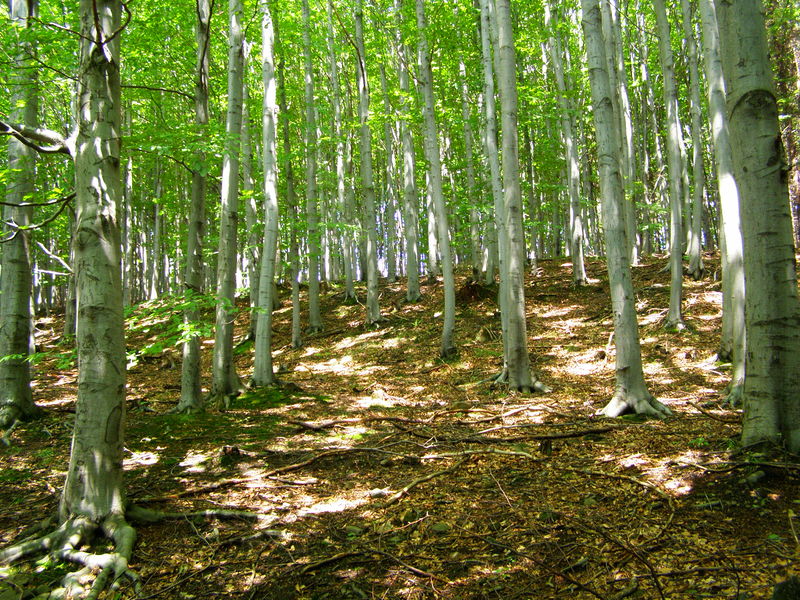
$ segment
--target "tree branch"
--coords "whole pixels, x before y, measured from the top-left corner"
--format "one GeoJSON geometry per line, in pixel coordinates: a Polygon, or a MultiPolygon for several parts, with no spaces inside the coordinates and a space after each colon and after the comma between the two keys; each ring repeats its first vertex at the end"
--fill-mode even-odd
{"type": "Polygon", "coordinates": [[[51,130],[7,123],[0,120],[0,135],[11,135],[22,143],[41,153],[50,154],[58,153],[72,155],[73,153],[68,140],[63,136],[57,132],[51,130]]]}

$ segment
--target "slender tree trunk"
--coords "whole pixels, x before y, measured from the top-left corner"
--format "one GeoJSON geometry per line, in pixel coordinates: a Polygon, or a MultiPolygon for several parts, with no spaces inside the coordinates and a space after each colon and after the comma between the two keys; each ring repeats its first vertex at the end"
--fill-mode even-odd
{"type": "Polygon", "coordinates": [[[350,221],[346,219],[347,211],[345,160],[345,135],[343,129],[338,63],[333,24],[333,0],[328,0],[327,7],[328,43],[332,97],[333,123],[333,135],[335,143],[336,195],[337,208],[345,218],[345,227],[340,236],[342,243],[342,260],[344,264],[345,286],[344,303],[356,303],[353,273],[353,241],[352,234],[349,229],[350,221]]]}
{"type": "Polygon", "coordinates": [[[385,197],[384,207],[386,238],[386,250],[387,276],[390,281],[397,281],[396,231],[396,213],[395,208],[397,203],[395,190],[396,180],[396,174],[393,127],[392,122],[389,117],[392,113],[387,82],[385,66],[380,64],[380,73],[384,110],[384,139],[386,155],[385,197]]]}
{"type": "Polygon", "coordinates": [[[793,453],[800,451],[800,403],[797,395],[800,388],[800,306],[797,293],[797,277],[785,163],[782,156],[778,106],[768,54],[762,4],[757,0],[739,0],[734,4],[716,3],[723,68],[728,95],[729,125],[734,168],[741,199],[740,209],[743,230],[744,266],[747,288],[745,313],[747,336],[746,374],[744,385],[744,414],[742,441],[745,446],[765,441],[783,443],[793,453]]]}
{"type": "Polygon", "coordinates": [[[690,83],[690,109],[692,121],[693,174],[694,186],[692,197],[691,221],[687,247],[688,263],[688,274],[696,280],[701,278],[704,272],[701,238],[702,232],[702,212],[705,181],[705,175],[703,161],[703,150],[701,138],[702,132],[702,114],[697,46],[692,16],[692,8],[689,0],[681,0],[683,30],[685,39],[689,63],[690,83]]]}
{"type": "Polygon", "coordinates": [[[507,233],[504,239],[505,249],[502,253],[506,260],[504,269],[506,282],[505,289],[506,298],[504,305],[508,313],[506,334],[509,340],[505,344],[509,388],[525,392],[537,391],[550,392],[549,388],[537,380],[531,373],[527,344],[526,310],[524,288],[525,258],[525,245],[523,232],[521,192],[519,172],[517,114],[518,100],[516,81],[516,59],[511,19],[510,0],[496,0],[497,42],[495,49],[498,83],[501,100],[503,179],[504,194],[503,211],[503,227],[507,233]]]}
{"type": "MultiPolygon", "coordinates": [[[[184,283],[187,300],[187,307],[184,312],[184,341],[182,353],[181,397],[176,410],[182,412],[199,410],[202,406],[200,355],[201,344],[199,328],[200,312],[196,301],[203,292],[203,266],[202,243],[205,233],[206,176],[202,167],[192,171],[191,200],[188,225],[186,261],[184,283]]],[[[195,76],[195,121],[201,133],[208,122],[208,85],[211,13],[209,0],[197,0],[196,6],[197,20],[196,26],[197,60],[195,76]]],[[[199,150],[195,157],[197,165],[203,165],[206,159],[205,154],[199,150]]]]}
{"type": "Polygon", "coordinates": [[[653,0],[658,29],[660,62],[664,81],[663,89],[664,103],[666,108],[668,159],[668,171],[670,191],[670,265],[671,276],[669,309],[665,325],[670,328],[682,329],[684,325],[682,315],[682,251],[683,246],[682,221],[683,190],[682,186],[681,129],[674,64],[669,25],[664,0],[653,0]]]}
{"type": "MultiPolygon", "coordinates": [[[[250,311],[249,337],[254,340],[259,314],[259,291],[261,252],[261,224],[258,217],[259,210],[253,177],[253,147],[251,133],[252,124],[249,109],[250,93],[246,75],[243,79],[243,111],[241,141],[242,158],[241,165],[242,175],[241,179],[245,206],[245,226],[246,234],[245,247],[241,255],[249,289],[250,311]]],[[[250,44],[245,43],[244,52],[244,73],[248,72],[247,66],[250,59],[250,44]]]]}
{"type": "Polygon", "coordinates": [[[471,121],[471,112],[468,94],[466,68],[463,58],[459,58],[459,72],[461,80],[461,95],[466,167],[467,203],[469,207],[470,243],[470,262],[472,266],[472,278],[477,281],[480,275],[481,265],[480,219],[475,192],[475,179],[473,149],[473,133],[471,121]]]}
{"type": "MultiPolygon", "coordinates": [[[[14,224],[2,231],[2,264],[0,268],[0,429],[5,429],[19,420],[28,420],[42,413],[34,404],[30,384],[29,350],[31,335],[31,295],[32,291],[30,233],[22,228],[31,224],[32,208],[20,206],[28,202],[27,196],[33,192],[36,156],[33,150],[11,136],[8,145],[8,159],[9,177],[5,195],[4,222],[14,224]]],[[[35,47],[31,42],[20,40],[13,61],[13,79],[11,83],[11,121],[36,128],[38,101],[34,62],[35,47]]],[[[11,20],[23,31],[27,27],[29,19],[37,17],[36,2],[13,0],[9,6],[11,20]]]]}
{"type": "Polygon", "coordinates": [[[239,393],[241,386],[235,370],[233,351],[233,323],[236,312],[235,301],[235,282],[237,251],[238,203],[240,150],[240,139],[242,115],[243,47],[243,31],[241,21],[243,13],[242,0],[229,0],[228,65],[228,105],[226,121],[226,138],[222,174],[222,188],[217,276],[217,298],[215,338],[212,367],[212,397],[218,404],[227,406],[230,397],[239,393]]]}
{"type": "Polygon", "coordinates": [[[372,159],[372,140],[369,122],[369,91],[365,60],[363,32],[363,23],[362,0],[357,0],[355,11],[355,31],[357,54],[356,74],[359,97],[358,109],[360,126],[360,152],[364,207],[363,220],[365,226],[367,287],[366,310],[366,324],[371,325],[381,320],[378,296],[377,225],[375,207],[375,194],[372,159]]]}
{"type": "Polygon", "coordinates": [[[574,131],[573,110],[567,95],[567,91],[561,58],[562,54],[560,35],[550,21],[551,1],[545,7],[545,16],[546,24],[550,26],[549,49],[558,91],[558,100],[561,112],[562,134],[564,139],[570,216],[569,221],[570,251],[572,261],[573,283],[576,287],[587,284],[587,278],[584,263],[584,239],[582,211],[579,194],[580,186],[580,175],[573,131],[574,131]]]}
{"type": "MultiPolygon", "coordinates": [[[[496,266],[500,273],[500,296],[501,314],[508,315],[507,311],[503,311],[502,304],[506,295],[503,290],[505,284],[501,275],[505,272],[505,258],[504,253],[507,246],[505,239],[507,233],[501,222],[503,198],[500,175],[499,151],[497,145],[498,129],[497,124],[494,73],[492,62],[492,38],[494,6],[490,3],[494,0],[480,0],[481,16],[480,27],[484,88],[484,109],[485,113],[484,136],[484,146],[489,169],[490,185],[493,202],[494,218],[488,225],[489,230],[487,248],[487,257],[485,268],[486,284],[493,283],[496,266]]],[[[504,320],[502,326],[504,331],[507,324],[504,320]]]]}
{"type": "Polygon", "coordinates": [[[409,124],[411,110],[408,57],[408,50],[401,36],[401,0],[395,0],[395,9],[398,21],[397,46],[399,83],[402,94],[401,110],[402,114],[399,124],[403,158],[403,202],[406,260],[406,275],[407,279],[406,302],[415,302],[420,299],[419,270],[419,203],[416,182],[415,152],[412,129],[409,124]]]}
{"type": "Polygon", "coordinates": [[[628,410],[661,417],[672,413],[651,395],[644,380],[633,289],[623,214],[623,189],[619,166],[619,144],[615,139],[616,129],[604,48],[598,0],[582,0],[583,26],[587,52],[597,144],[609,282],[611,290],[616,352],[616,393],[602,411],[605,416],[616,417],[628,410]]]}
{"type": "Polygon", "coordinates": [[[728,126],[725,87],[719,50],[719,35],[715,10],[712,0],[699,0],[703,25],[704,56],[708,93],[709,115],[713,140],[720,208],[723,301],[722,334],[718,356],[723,360],[728,360],[732,363],[730,384],[728,390],[728,401],[735,406],[741,402],[745,375],[745,285],[738,187],[734,176],[728,126]]]}
{"type": "Polygon", "coordinates": [[[272,313],[274,302],[274,290],[275,260],[277,248],[279,215],[278,208],[276,133],[278,117],[277,95],[273,52],[274,42],[274,28],[268,1],[262,1],[262,50],[264,95],[263,104],[263,160],[265,211],[264,220],[265,224],[258,305],[259,316],[257,324],[255,343],[255,361],[253,377],[253,384],[257,386],[270,385],[274,383],[272,360],[272,313]]]}
{"type": "MultiPolygon", "coordinates": [[[[440,350],[441,357],[446,358],[454,355],[456,351],[454,340],[455,310],[455,290],[448,221],[442,190],[442,179],[441,162],[439,150],[431,63],[426,34],[426,21],[424,0],[416,0],[416,11],[418,34],[418,47],[419,79],[424,101],[423,105],[425,152],[429,166],[429,189],[435,213],[444,289],[444,319],[440,350]]],[[[436,257],[429,257],[431,261],[436,257]]]]}
{"type": "Polygon", "coordinates": [[[308,292],[309,316],[308,333],[315,333],[323,329],[320,307],[319,273],[320,241],[317,189],[317,130],[314,91],[314,76],[312,60],[311,35],[311,20],[308,0],[302,1],[303,28],[303,46],[305,70],[305,98],[306,202],[306,210],[309,257],[309,271],[308,292]]]}

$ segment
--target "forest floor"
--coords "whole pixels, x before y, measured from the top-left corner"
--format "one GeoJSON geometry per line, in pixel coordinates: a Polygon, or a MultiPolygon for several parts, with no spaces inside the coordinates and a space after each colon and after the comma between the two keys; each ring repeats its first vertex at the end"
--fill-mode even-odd
{"type": "MultiPolygon", "coordinates": [[[[601,260],[588,261],[591,285],[577,289],[571,286],[569,262],[544,260],[528,284],[529,348],[534,370],[555,391],[542,395],[510,393],[485,381],[501,370],[502,344],[495,304],[483,287],[467,286],[461,273],[457,317],[458,357],[445,363],[438,358],[442,299],[439,285],[424,285],[421,303],[403,304],[403,283],[382,283],[381,302],[387,321],[377,328],[363,327],[364,307],[341,305],[341,289],[325,288],[323,299],[324,330],[296,351],[289,344],[291,310],[288,298],[276,313],[274,346],[282,387],[246,392],[224,409],[191,416],[167,414],[179,399],[180,371],[175,333],[180,318],[175,299],[141,305],[128,316],[128,425],[125,461],[128,494],[136,504],[166,511],[230,510],[255,512],[259,519],[178,518],[155,524],[139,524],[132,566],[145,584],[140,595],[123,588],[120,598],[344,599],[389,598],[503,599],[596,598],[600,599],[769,598],[774,583],[797,571],[800,560],[800,467],[786,456],[738,448],[741,413],[723,404],[728,367],[714,362],[722,314],[718,261],[706,256],[707,278],[685,282],[685,331],[663,329],[669,290],[664,258],[654,258],[634,269],[644,362],[650,390],[675,413],[666,420],[597,417],[614,390],[614,356],[607,276],[601,260]]],[[[18,427],[0,451],[0,546],[7,545],[56,508],[67,464],[75,397],[74,352],[57,344],[60,321],[38,321],[43,354],[35,367],[35,399],[48,412],[44,419],[18,427]]],[[[63,567],[44,560],[0,570],[0,600],[27,598],[45,591],[64,574],[63,567]]],[[[252,344],[242,344],[237,351],[237,370],[245,379],[253,367],[252,344]]],[[[237,320],[237,341],[246,337],[248,314],[244,309],[237,320]]],[[[212,339],[206,340],[205,372],[208,376],[212,339]]]]}

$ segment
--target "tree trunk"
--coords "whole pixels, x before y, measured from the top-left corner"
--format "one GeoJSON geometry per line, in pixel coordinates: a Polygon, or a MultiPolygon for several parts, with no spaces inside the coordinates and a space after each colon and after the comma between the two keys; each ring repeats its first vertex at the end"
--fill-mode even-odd
{"type": "MultiPolygon", "coordinates": [[[[196,301],[203,292],[203,268],[202,243],[205,233],[205,211],[207,182],[204,168],[200,167],[192,171],[191,200],[188,225],[186,261],[184,283],[187,300],[187,307],[184,312],[184,341],[182,353],[181,398],[175,410],[182,412],[199,410],[202,405],[200,358],[201,343],[199,327],[200,311],[196,301]]],[[[197,58],[195,77],[195,121],[201,133],[208,122],[208,86],[211,12],[209,0],[197,0],[196,6],[197,20],[196,28],[197,58]]],[[[195,157],[197,165],[205,165],[205,153],[199,150],[195,157]]]]}
{"type": "Polygon", "coordinates": [[[616,417],[628,410],[661,417],[672,413],[650,394],[644,381],[634,297],[623,213],[623,189],[619,166],[619,145],[615,138],[616,128],[604,50],[598,0],[582,0],[583,27],[586,44],[596,132],[609,282],[611,290],[616,352],[616,393],[602,411],[605,416],[616,417]]]}
{"type": "Polygon", "coordinates": [[[711,0],[700,0],[700,6],[703,25],[704,56],[708,93],[709,115],[713,140],[719,198],[721,225],[722,287],[723,293],[722,333],[718,355],[721,360],[728,360],[732,363],[730,384],[728,390],[728,401],[736,406],[741,400],[745,375],[745,287],[742,240],[739,210],[739,193],[734,174],[728,127],[725,87],[719,50],[719,35],[715,9],[711,0]]]}
{"type": "Polygon", "coordinates": [[[745,447],[765,441],[784,444],[792,453],[800,452],[800,405],[797,395],[800,384],[800,305],[797,294],[797,278],[791,216],[789,208],[786,165],[783,161],[776,95],[769,61],[761,2],[757,0],[740,0],[733,4],[716,3],[723,68],[728,96],[730,138],[736,179],[739,189],[744,252],[744,266],[747,288],[745,313],[747,334],[746,375],[744,386],[744,414],[742,441],[745,447]]]}
{"type": "Polygon", "coordinates": [[[219,244],[217,274],[217,300],[215,338],[212,367],[212,398],[226,407],[230,397],[239,393],[241,385],[235,370],[233,351],[234,318],[236,313],[235,300],[235,282],[237,251],[238,202],[241,123],[242,119],[243,44],[243,31],[241,22],[243,11],[242,0],[229,0],[228,65],[228,106],[227,110],[225,152],[223,158],[219,244]]]}
{"type": "Polygon", "coordinates": [[[270,385],[274,383],[272,360],[272,312],[274,304],[274,290],[275,260],[277,248],[279,215],[278,206],[276,133],[278,114],[275,73],[273,52],[274,42],[274,28],[268,2],[262,2],[262,50],[264,95],[263,102],[263,163],[265,210],[264,220],[265,226],[263,243],[258,308],[259,315],[255,340],[255,361],[253,377],[253,385],[258,386],[270,385]]]}
{"type": "Polygon", "coordinates": [[[471,121],[471,112],[468,94],[466,68],[463,58],[459,58],[459,68],[461,93],[466,169],[466,188],[467,196],[466,200],[469,207],[470,259],[473,280],[477,281],[481,271],[481,254],[480,221],[475,194],[475,179],[473,149],[473,133],[471,121]]]}
{"type": "MultiPolygon", "coordinates": [[[[5,194],[4,222],[14,224],[3,231],[2,265],[0,269],[0,430],[10,427],[18,420],[28,420],[42,413],[34,404],[30,385],[31,297],[32,290],[31,269],[30,232],[19,228],[31,225],[32,207],[19,206],[27,202],[27,196],[33,192],[36,156],[34,150],[12,137],[8,144],[9,180],[5,194]]],[[[38,103],[36,73],[33,62],[35,47],[29,42],[20,40],[17,53],[13,58],[13,79],[11,83],[11,121],[36,128],[38,103]]],[[[11,19],[22,28],[27,28],[29,19],[37,16],[36,2],[13,0],[9,6],[11,19]]]]}
{"type": "Polygon", "coordinates": [[[369,122],[369,92],[365,60],[363,30],[362,0],[357,0],[355,10],[355,33],[357,53],[356,73],[359,96],[358,110],[360,127],[360,155],[364,205],[363,220],[365,226],[367,286],[366,311],[366,324],[371,325],[381,321],[378,293],[377,228],[375,206],[375,194],[372,159],[372,140],[369,122]]]}
{"type": "Polygon", "coordinates": [[[411,114],[408,56],[408,50],[401,36],[401,0],[395,0],[395,9],[398,21],[397,45],[398,59],[398,75],[400,88],[402,95],[400,130],[403,158],[403,201],[406,259],[406,275],[407,279],[406,302],[415,302],[420,299],[419,272],[419,202],[417,193],[416,178],[415,152],[412,129],[409,125],[411,114]]]}
{"type": "Polygon", "coordinates": [[[314,82],[311,42],[311,20],[308,0],[303,0],[302,5],[303,29],[303,46],[305,70],[305,129],[306,175],[306,208],[309,266],[308,296],[309,310],[308,332],[313,333],[323,330],[320,308],[319,271],[320,241],[317,188],[317,128],[315,111],[314,82]]]}
{"type": "Polygon", "coordinates": [[[574,128],[573,111],[570,100],[567,96],[567,89],[561,57],[562,53],[560,35],[550,21],[551,1],[545,7],[545,17],[546,25],[551,27],[549,41],[549,49],[558,91],[558,100],[561,113],[562,133],[564,139],[570,216],[569,221],[570,251],[572,261],[573,283],[576,287],[587,284],[587,279],[584,262],[584,236],[582,211],[579,192],[580,188],[580,176],[576,146],[573,132],[574,128]]]}
{"type": "Polygon", "coordinates": [[[683,29],[689,63],[690,83],[690,109],[692,121],[691,137],[692,135],[693,157],[692,161],[694,186],[692,197],[690,228],[687,247],[688,263],[688,274],[696,280],[700,279],[704,272],[701,238],[702,232],[702,213],[705,178],[701,137],[702,109],[700,99],[700,85],[697,47],[692,16],[692,9],[689,0],[681,0],[683,29]]]}
{"type": "Polygon", "coordinates": [[[353,241],[352,234],[348,227],[350,223],[346,217],[348,212],[347,208],[345,162],[345,144],[342,113],[338,63],[333,24],[333,0],[328,0],[327,7],[328,43],[332,97],[333,125],[333,135],[335,143],[336,199],[337,208],[345,219],[345,228],[339,233],[342,245],[342,260],[344,264],[345,286],[344,303],[356,303],[353,275],[353,241]]]}
{"type": "MultiPolygon", "coordinates": [[[[425,152],[429,167],[429,189],[435,214],[439,251],[441,255],[441,269],[444,286],[444,320],[440,348],[440,357],[447,358],[456,354],[454,342],[455,308],[455,290],[448,221],[442,190],[442,177],[441,162],[439,150],[431,63],[426,34],[426,21],[424,0],[416,0],[416,11],[418,34],[418,47],[419,79],[424,101],[423,107],[425,152]]],[[[435,261],[435,256],[430,256],[428,260],[435,261]]]]}
{"type": "Polygon", "coordinates": [[[683,250],[682,215],[683,191],[682,187],[681,130],[679,115],[678,99],[670,32],[664,0],[653,0],[658,30],[660,62],[664,81],[663,88],[664,103],[666,108],[668,160],[668,172],[670,192],[670,266],[671,277],[669,309],[665,325],[669,328],[682,329],[684,325],[682,315],[682,254],[683,250]]]}
{"type": "Polygon", "coordinates": [[[383,99],[384,113],[384,138],[386,157],[385,196],[384,208],[386,239],[386,249],[387,276],[390,282],[397,281],[396,230],[396,194],[395,190],[396,182],[396,174],[393,127],[392,122],[389,117],[392,113],[387,82],[385,66],[381,63],[380,68],[381,87],[383,99]]]}
{"type": "Polygon", "coordinates": [[[516,80],[516,59],[511,19],[510,0],[496,0],[497,43],[495,50],[498,84],[501,102],[503,179],[504,192],[503,215],[503,227],[506,231],[504,256],[506,260],[504,268],[505,274],[505,308],[508,312],[506,334],[509,340],[505,344],[509,388],[525,392],[537,391],[550,392],[549,388],[532,376],[527,346],[526,310],[524,289],[525,257],[525,245],[523,232],[521,192],[519,172],[517,115],[518,99],[516,80]]]}

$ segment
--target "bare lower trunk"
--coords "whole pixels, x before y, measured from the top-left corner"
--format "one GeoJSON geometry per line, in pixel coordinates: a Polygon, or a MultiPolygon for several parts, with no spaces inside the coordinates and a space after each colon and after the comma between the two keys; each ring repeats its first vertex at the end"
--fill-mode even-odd
{"type": "Polygon", "coordinates": [[[241,22],[243,11],[241,0],[229,0],[228,107],[226,121],[226,140],[222,174],[222,189],[217,277],[217,298],[215,340],[212,367],[212,397],[218,402],[227,404],[229,397],[240,392],[240,383],[235,370],[233,351],[233,323],[236,312],[235,301],[235,281],[237,249],[239,164],[242,111],[243,49],[243,31],[241,22]]]}
{"type": "Polygon", "coordinates": [[[742,441],[745,446],[766,441],[784,444],[791,452],[800,452],[800,403],[796,397],[800,386],[800,306],[797,293],[797,277],[791,218],[787,194],[786,166],[783,162],[778,107],[768,54],[761,2],[757,0],[741,0],[734,5],[717,2],[721,53],[728,97],[730,138],[735,172],[741,200],[740,209],[743,231],[744,265],[747,290],[745,311],[747,335],[746,376],[744,384],[744,414],[742,441]]]}
{"type": "Polygon", "coordinates": [[[607,416],[616,417],[628,410],[658,416],[670,415],[670,411],[650,394],[644,380],[632,282],[622,204],[623,190],[618,157],[619,146],[615,139],[614,117],[600,22],[600,12],[597,0],[582,0],[584,32],[588,57],[593,109],[596,131],[598,159],[603,206],[604,227],[609,279],[611,291],[616,351],[616,387],[614,395],[601,412],[607,416]]]}

